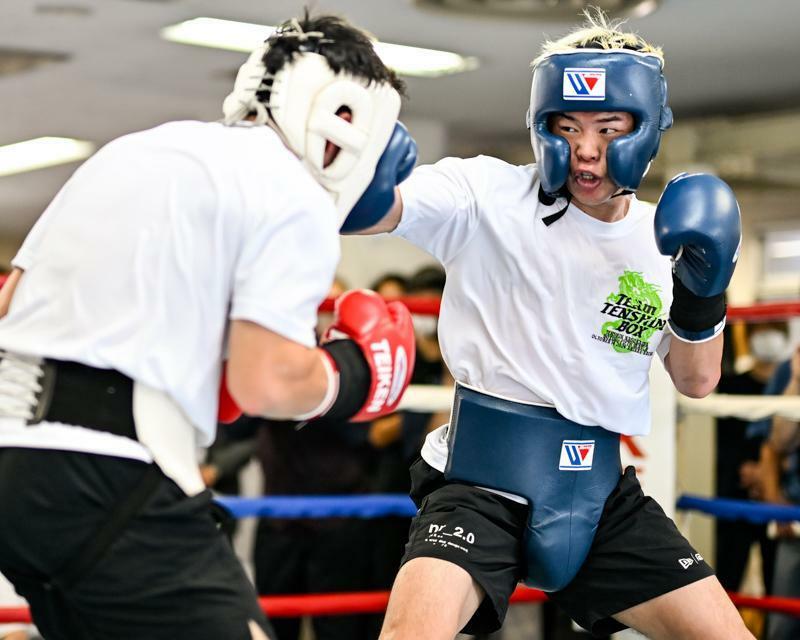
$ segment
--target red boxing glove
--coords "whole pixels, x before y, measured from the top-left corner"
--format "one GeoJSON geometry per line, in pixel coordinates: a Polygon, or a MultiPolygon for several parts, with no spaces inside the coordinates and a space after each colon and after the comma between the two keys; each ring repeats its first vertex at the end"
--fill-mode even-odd
{"type": "Polygon", "coordinates": [[[217,421],[221,423],[228,424],[232,423],[239,419],[242,415],[242,411],[231,396],[227,387],[227,377],[226,375],[227,363],[223,363],[222,373],[220,382],[219,393],[218,414],[217,421]]]}
{"type": "Polygon", "coordinates": [[[322,348],[329,357],[339,380],[339,389],[331,405],[323,414],[328,419],[346,419],[354,421],[370,421],[395,411],[410,381],[415,359],[415,340],[410,312],[402,303],[395,301],[387,304],[378,294],[367,290],[354,290],[342,294],[335,302],[334,322],[326,333],[322,348]]]}

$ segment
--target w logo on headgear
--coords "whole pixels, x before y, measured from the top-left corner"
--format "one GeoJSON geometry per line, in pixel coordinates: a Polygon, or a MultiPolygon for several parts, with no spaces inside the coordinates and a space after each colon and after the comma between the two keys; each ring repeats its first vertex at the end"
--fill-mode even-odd
{"type": "Polygon", "coordinates": [[[601,68],[565,68],[563,75],[563,87],[562,98],[566,100],[605,100],[605,69],[601,68]]]}
{"type": "Polygon", "coordinates": [[[582,441],[566,440],[562,442],[561,454],[559,464],[559,470],[574,471],[591,470],[593,462],[593,458],[595,446],[595,440],[582,441]]]}

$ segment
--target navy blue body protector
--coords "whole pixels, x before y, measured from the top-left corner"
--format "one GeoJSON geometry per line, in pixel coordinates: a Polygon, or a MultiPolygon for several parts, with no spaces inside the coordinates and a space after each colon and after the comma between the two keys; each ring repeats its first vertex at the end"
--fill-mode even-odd
{"type": "Polygon", "coordinates": [[[449,455],[444,474],[446,479],[514,494],[529,500],[529,513],[523,544],[527,564],[523,582],[544,591],[556,591],[564,588],[576,575],[588,555],[606,500],[621,477],[620,435],[597,426],[585,426],[568,420],[552,408],[523,404],[491,396],[457,385],[448,438],[449,455]]]}

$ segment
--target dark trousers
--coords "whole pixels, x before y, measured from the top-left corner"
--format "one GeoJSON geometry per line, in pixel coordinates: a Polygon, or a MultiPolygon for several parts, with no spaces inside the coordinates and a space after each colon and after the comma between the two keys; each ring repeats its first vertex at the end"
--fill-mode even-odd
{"type": "Polygon", "coordinates": [[[776,542],[767,538],[765,525],[754,524],[743,521],[732,521],[716,520],[716,559],[715,572],[723,587],[729,591],[739,591],[752,544],[758,542],[762,558],[763,578],[767,594],[771,593],[775,568],[776,542]]]}
{"type": "MultiPolygon", "coordinates": [[[[365,522],[353,519],[331,519],[323,521],[283,521],[261,520],[258,527],[254,555],[256,589],[260,595],[265,595],[361,591],[369,589],[368,576],[369,547],[367,543],[365,522]]],[[[324,616],[313,618],[313,624],[316,640],[371,640],[376,636],[368,636],[367,617],[362,615],[345,616],[324,616]]],[[[271,620],[278,640],[298,640],[301,621],[296,618],[271,620]]]]}
{"type": "Polygon", "coordinates": [[[0,451],[0,571],[8,577],[20,595],[28,600],[36,625],[47,640],[249,640],[248,623],[253,619],[269,634],[268,623],[259,609],[254,590],[213,515],[208,491],[189,498],[156,468],[134,460],[74,452],[7,448],[0,451]],[[114,521],[121,505],[140,492],[143,478],[152,480],[142,503],[114,536],[107,536],[107,523],[114,521]]]}

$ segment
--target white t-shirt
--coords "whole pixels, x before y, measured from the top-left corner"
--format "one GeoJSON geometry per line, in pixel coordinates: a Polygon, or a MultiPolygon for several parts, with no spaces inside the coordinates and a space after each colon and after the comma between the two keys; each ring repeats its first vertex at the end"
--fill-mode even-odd
{"type": "MultiPolygon", "coordinates": [[[[172,397],[198,432],[198,444],[205,447],[214,440],[220,372],[229,319],[248,319],[303,345],[314,346],[317,307],[329,291],[339,257],[338,217],[333,201],[269,127],[183,121],[128,135],[109,143],[75,172],[36,224],[12,263],[26,271],[16,290],[8,315],[0,321],[0,349],[115,369],[172,397]]],[[[101,432],[48,423],[31,427],[8,418],[0,420],[0,445],[69,449],[149,460],[139,443],[101,432]]]]}
{"type": "MultiPolygon", "coordinates": [[[[541,219],[563,207],[563,199],[548,207],[538,201],[539,182],[535,165],[513,166],[494,158],[482,156],[470,159],[447,158],[431,166],[419,167],[400,187],[403,200],[403,217],[395,232],[439,259],[447,271],[438,329],[443,358],[456,380],[484,392],[520,402],[553,406],[564,416],[581,424],[596,425],[627,435],[648,433],[650,426],[648,373],[654,351],[666,358],[670,336],[664,330],[672,296],[671,260],[656,249],[653,227],[654,208],[633,198],[626,216],[615,223],[600,222],[571,205],[562,218],[547,227],[541,219]]],[[[443,470],[447,455],[444,428],[429,434],[422,455],[433,467],[443,470]]]]}

